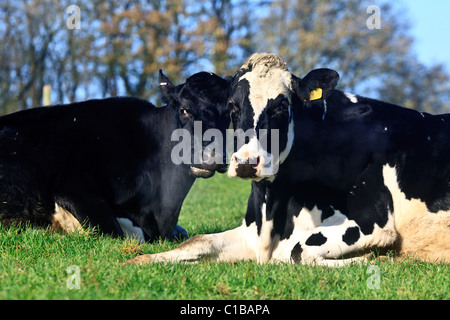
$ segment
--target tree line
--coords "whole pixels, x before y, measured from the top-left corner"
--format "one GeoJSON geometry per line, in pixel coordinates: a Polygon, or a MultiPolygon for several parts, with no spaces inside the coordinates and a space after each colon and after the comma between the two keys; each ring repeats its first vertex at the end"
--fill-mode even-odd
{"type": "Polygon", "coordinates": [[[285,59],[292,73],[302,76],[316,67],[328,67],[337,70],[341,76],[339,88],[351,92],[366,95],[413,108],[431,112],[450,112],[450,77],[443,65],[424,66],[417,58],[412,47],[413,40],[405,15],[387,3],[380,6],[381,28],[369,29],[365,23],[370,16],[366,9],[373,3],[367,0],[197,0],[107,0],[32,0],[16,1],[0,0],[0,115],[42,104],[42,87],[48,83],[52,88],[52,103],[65,103],[87,99],[119,95],[137,96],[158,103],[158,70],[162,68],[174,83],[181,83],[190,74],[203,70],[211,71],[223,76],[233,74],[252,52],[275,52],[285,59]],[[72,4],[79,8],[79,16],[67,10],[72,4]],[[79,28],[71,28],[70,23],[75,18],[79,18],[79,28]]]}

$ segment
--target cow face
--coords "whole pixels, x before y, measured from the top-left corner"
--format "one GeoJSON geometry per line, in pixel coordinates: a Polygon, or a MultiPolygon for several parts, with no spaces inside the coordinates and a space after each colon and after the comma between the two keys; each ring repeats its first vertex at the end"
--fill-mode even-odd
{"type": "Polygon", "coordinates": [[[278,169],[279,163],[283,161],[289,152],[293,142],[292,102],[292,75],[287,69],[286,64],[277,56],[270,54],[254,54],[245,63],[235,77],[232,84],[228,104],[234,129],[236,134],[245,134],[245,144],[235,146],[236,152],[231,156],[228,174],[231,177],[251,178],[256,180],[273,177],[278,169]]]}
{"type": "Polygon", "coordinates": [[[273,180],[280,166],[288,156],[294,143],[295,114],[298,114],[311,99],[316,100],[320,93],[320,99],[327,97],[336,84],[338,76],[335,71],[327,69],[314,70],[303,79],[299,79],[288,71],[285,63],[278,56],[271,54],[254,54],[245,63],[235,77],[232,84],[228,104],[235,132],[241,129],[241,134],[245,132],[246,138],[245,144],[236,147],[236,151],[231,157],[228,172],[229,177],[250,178],[256,180],[264,179],[273,180]]]}
{"type": "Polygon", "coordinates": [[[160,71],[160,88],[163,102],[170,108],[175,109],[176,130],[182,133],[183,141],[189,149],[180,151],[183,157],[182,163],[190,165],[190,172],[196,177],[208,178],[212,176],[215,171],[226,172],[225,141],[215,141],[215,139],[224,139],[226,130],[230,121],[227,107],[228,81],[212,73],[202,72],[195,74],[188,78],[184,84],[176,86],[160,71]],[[221,134],[210,134],[215,132],[221,134]]]}

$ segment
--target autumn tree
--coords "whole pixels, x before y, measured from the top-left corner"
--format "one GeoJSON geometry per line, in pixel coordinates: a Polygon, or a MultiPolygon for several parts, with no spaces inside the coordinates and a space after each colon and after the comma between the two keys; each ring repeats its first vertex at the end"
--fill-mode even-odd
{"type": "Polygon", "coordinates": [[[380,76],[380,83],[377,89],[379,97],[383,100],[410,108],[431,113],[439,113],[450,112],[450,75],[445,72],[445,67],[441,64],[437,64],[430,67],[425,66],[413,57],[409,58],[395,64],[395,72],[390,72],[380,76]]]}
{"type": "Polygon", "coordinates": [[[449,74],[441,65],[427,66],[420,63],[413,53],[407,21],[386,3],[380,7],[382,21],[380,29],[369,29],[366,24],[368,17],[367,8],[372,4],[370,0],[248,0],[141,0],[77,0],[81,21],[80,28],[68,28],[67,21],[71,15],[66,9],[75,3],[70,0],[26,0],[22,1],[0,1],[0,109],[0,114],[41,105],[42,87],[46,84],[52,85],[52,103],[64,103],[87,99],[121,95],[138,96],[158,104],[158,70],[163,69],[175,83],[179,83],[191,74],[203,70],[216,72],[220,75],[232,75],[251,53],[264,51],[275,52],[286,60],[291,71],[300,76],[317,67],[335,68],[341,75],[340,88],[356,93],[365,94],[413,108],[436,112],[449,111],[449,74]]]}
{"type": "MultiPolygon", "coordinates": [[[[92,70],[87,70],[92,56],[89,52],[92,39],[87,29],[74,31],[67,28],[66,21],[68,15],[65,10],[71,5],[71,0],[30,0],[22,1],[0,2],[0,36],[1,40],[0,45],[0,110],[5,113],[40,105],[42,97],[42,89],[45,84],[50,84],[52,88],[52,100],[58,103],[75,101],[78,97],[77,93],[83,83],[87,88],[87,82],[92,80],[92,70]]],[[[80,8],[85,9],[83,2],[80,8]]]]}
{"type": "Polygon", "coordinates": [[[54,6],[53,1],[43,1],[39,4],[35,1],[25,1],[23,2],[2,2],[0,6],[1,36],[2,40],[0,44],[0,96],[3,108],[7,111],[14,110],[18,104],[20,109],[39,104],[42,93],[43,79],[46,60],[48,56],[50,46],[58,30],[50,17],[54,6]]]}
{"type": "Polygon", "coordinates": [[[405,54],[412,39],[406,34],[405,26],[399,23],[394,19],[391,7],[387,3],[380,8],[383,13],[382,28],[378,30],[367,28],[366,22],[369,17],[366,10],[372,1],[348,0],[281,0],[273,2],[266,17],[262,19],[260,38],[261,47],[267,50],[277,52],[287,61],[290,68],[294,73],[301,75],[319,66],[326,66],[334,68],[340,72],[342,76],[340,82],[343,87],[353,90],[363,81],[389,69],[389,62],[393,57],[405,54]]]}
{"type": "Polygon", "coordinates": [[[255,1],[211,0],[203,0],[197,2],[197,13],[198,21],[197,34],[203,43],[204,55],[212,65],[214,69],[213,71],[219,74],[232,74],[239,65],[249,56],[255,51],[255,35],[259,29],[257,11],[265,7],[265,2],[259,0],[255,1]]]}
{"type": "Polygon", "coordinates": [[[258,35],[259,51],[269,51],[276,52],[286,60],[291,71],[301,76],[318,67],[329,67],[337,70],[341,76],[339,84],[340,88],[356,93],[365,94],[413,108],[424,110],[433,105],[433,111],[448,112],[449,77],[440,66],[427,67],[419,63],[411,53],[413,40],[409,33],[407,21],[390,4],[385,3],[379,7],[381,22],[380,28],[367,28],[367,21],[373,13],[369,8],[374,2],[366,0],[279,0],[271,3],[267,15],[261,19],[261,31],[258,35]],[[433,95],[427,95],[431,90],[433,95]]]}

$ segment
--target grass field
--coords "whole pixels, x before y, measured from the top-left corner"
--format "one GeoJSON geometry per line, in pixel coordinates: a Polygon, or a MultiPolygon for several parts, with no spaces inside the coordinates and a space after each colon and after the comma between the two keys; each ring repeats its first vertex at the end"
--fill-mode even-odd
{"type": "MultiPolygon", "coordinates": [[[[281,264],[261,265],[249,262],[229,263],[205,262],[195,265],[158,264],[143,266],[122,266],[122,262],[139,254],[157,252],[174,248],[180,243],[164,241],[158,243],[141,245],[131,240],[122,240],[99,235],[94,232],[66,235],[37,228],[0,227],[0,299],[225,299],[450,299],[450,265],[430,264],[407,260],[394,262],[375,259],[368,264],[354,265],[338,269],[281,264]]],[[[179,222],[191,235],[223,231],[238,226],[243,218],[250,186],[249,182],[226,178],[223,174],[207,180],[197,180],[184,204],[179,222]]]]}

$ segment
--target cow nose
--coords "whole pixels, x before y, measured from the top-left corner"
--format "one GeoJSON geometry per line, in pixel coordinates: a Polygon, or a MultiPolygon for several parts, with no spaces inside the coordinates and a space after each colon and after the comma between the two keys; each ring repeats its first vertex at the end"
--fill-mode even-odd
{"type": "Polygon", "coordinates": [[[243,159],[236,157],[235,158],[236,164],[237,162],[236,169],[236,174],[238,177],[245,178],[252,178],[256,177],[257,168],[256,170],[256,168],[260,162],[260,157],[258,156],[255,158],[243,158],[243,159]]]}

